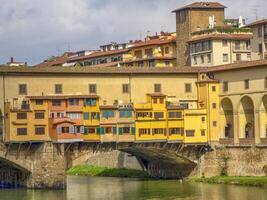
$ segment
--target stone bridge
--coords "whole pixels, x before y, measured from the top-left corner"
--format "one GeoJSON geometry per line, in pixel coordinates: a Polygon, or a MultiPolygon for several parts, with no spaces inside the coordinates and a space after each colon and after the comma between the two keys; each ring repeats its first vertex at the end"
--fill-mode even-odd
{"type": "Polygon", "coordinates": [[[20,186],[25,186],[31,188],[43,188],[64,189],[66,186],[66,170],[71,167],[84,164],[108,167],[120,168],[141,169],[145,170],[152,176],[158,178],[184,178],[190,176],[213,176],[222,174],[222,170],[226,171],[230,175],[261,176],[266,175],[267,161],[267,148],[263,147],[216,147],[212,150],[207,144],[197,145],[171,144],[164,142],[138,143],[78,143],[62,144],[47,142],[41,143],[10,143],[8,144],[0,143],[0,187],[11,186],[15,187],[20,186]]]}

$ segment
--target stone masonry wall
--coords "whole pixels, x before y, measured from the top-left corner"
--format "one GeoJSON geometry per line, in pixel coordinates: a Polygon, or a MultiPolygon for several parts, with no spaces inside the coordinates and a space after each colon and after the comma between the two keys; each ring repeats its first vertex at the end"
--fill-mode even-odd
{"type": "Polygon", "coordinates": [[[267,167],[267,148],[251,148],[242,147],[238,148],[216,148],[214,151],[208,152],[200,158],[198,165],[192,173],[191,176],[206,176],[204,177],[219,176],[223,172],[230,176],[265,176],[264,168],[267,167]]]}

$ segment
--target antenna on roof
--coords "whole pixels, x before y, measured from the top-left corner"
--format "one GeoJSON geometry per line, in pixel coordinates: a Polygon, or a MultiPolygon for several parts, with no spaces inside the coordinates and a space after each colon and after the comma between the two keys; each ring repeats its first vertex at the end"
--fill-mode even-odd
{"type": "Polygon", "coordinates": [[[67,51],[70,52],[70,43],[68,41],[68,47],[67,51]]]}
{"type": "Polygon", "coordinates": [[[256,8],[253,9],[255,15],[255,19],[258,20],[258,9],[256,8]]]}

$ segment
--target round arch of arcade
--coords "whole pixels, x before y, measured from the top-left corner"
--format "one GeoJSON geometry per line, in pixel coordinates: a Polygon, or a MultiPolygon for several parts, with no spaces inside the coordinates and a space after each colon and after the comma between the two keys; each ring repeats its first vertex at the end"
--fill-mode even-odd
{"type": "Polygon", "coordinates": [[[267,143],[267,93],[259,95],[247,95],[236,97],[237,96],[223,97],[220,102],[220,138],[238,141],[239,144],[243,142],[251,144],[252,143],[258,143],[262,142],[267,143]]]}

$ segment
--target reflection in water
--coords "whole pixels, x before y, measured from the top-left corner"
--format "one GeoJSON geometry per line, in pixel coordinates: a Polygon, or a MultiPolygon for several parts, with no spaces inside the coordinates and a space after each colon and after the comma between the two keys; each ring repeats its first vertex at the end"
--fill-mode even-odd
{"type": "Polygon", "coordinates": [[[267,200],[267,192],[266,188],[247,187],[224,185],[218,185],[191,183],[181,183],[177,181],[143,181],[136,179],[106,178],[78,177],[68,177],[68,186],[66,191],[52,191],[36,190],[38,191],[19,189],[21,190],[0,190],[0,199],[3,200],[75,200],[149,200],[223,200],[267,200]]]}

